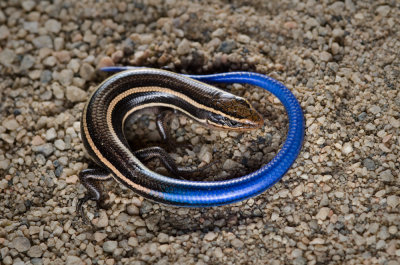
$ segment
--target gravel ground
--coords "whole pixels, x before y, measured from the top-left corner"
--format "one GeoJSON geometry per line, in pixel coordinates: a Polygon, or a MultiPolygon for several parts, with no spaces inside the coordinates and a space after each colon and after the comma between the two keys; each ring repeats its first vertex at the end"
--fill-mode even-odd
{"type": "MultiPolygon", "coordinates": [[[[0,264],[377,264],[400,265],[400,85],[400,5],[399,1],[288,1],[174,1],[32,1],[0,1],[0,264]],[[306,118],[306,136],[303,150],[293,167],[279,183],[258,197],[233,205],[204,209],[190,209],[169,207],[147,201],[122,186],[112,183],[107,186],[112,204],[111,209],[97,211],[92,202],[86,208],[93,226],[83,224],[75,212],[76,201],[86,192],[76,175],[91,163],[84,151],[80,138],[80,116],[88,94],[107,76],[97,71],[100,66],[129,65],[148,66],[186,73],[209,73],[238,70],[249,70],[267,74],[283,82],[301,102],[306,118]]],[[[179,148],[173,155],[180,165],[195,166],[218,160],[207,179],[222,179],[248,173],[268,162],[279,150],[287,130],[287,118],[281,105],[273,96],[257,88],[235,85],[224,87],[249,99],[265,118],[265,127],[247,134],[208,130],[179,115],[170,123],[175,138],[194,145],[193,150],[179,148]]],[[[159,139],[152,114],[142,114],[130,126],[127,132],[135,145],[154,145],[159,139]]],[[[151,167],[162,173],[166,171],[156,163],[151,167]]]]}

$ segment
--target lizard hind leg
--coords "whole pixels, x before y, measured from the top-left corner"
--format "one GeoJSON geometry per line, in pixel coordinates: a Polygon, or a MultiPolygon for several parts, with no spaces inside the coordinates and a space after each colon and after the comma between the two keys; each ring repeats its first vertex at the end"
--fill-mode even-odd
{"type": "Polygon", "coordinates": [[[147,148],[141,149],[134,152],[134,154],[140,161],[144,162],[148,162],[155,159],[159,159],[160,161],[169,172],[173,174],[177,177],[183,179],[187,179],[196,174],[203,172],[212,166],[215,163],[211,163],[205,166],[195,169],[190,169],[179,167],[176,164],[174,160],[167,152],[167,151],[160,147],[149,147],[147,148]]]}
{"type": "Polygon", "coordinates": [[[104,208],[102,209],[108,208],[108,205],[104,203],[108,199],[108,195],[103,191],[101,182],[112,180],[112,175],[106,171],[102,169],[84,169],[79,174],[79,178],[81,182],[85,187],[87,191],[86,195],[78,201],[76,208],[77,211],[81,216],[84,222],[88,224],[88,219],[84,211],[83,206],[87,201],[91,200],[96,201],[98,208],[104,208]]]}

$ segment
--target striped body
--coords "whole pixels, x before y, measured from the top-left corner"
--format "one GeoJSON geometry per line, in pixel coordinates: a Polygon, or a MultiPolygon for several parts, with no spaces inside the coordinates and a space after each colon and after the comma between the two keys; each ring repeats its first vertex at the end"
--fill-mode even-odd
{"type": "MultiPolygon", "coordinates": [[[[247,130],[260,127],[263,123],[262,118],[246,100],[209,85],[178,74],[160,70],[143,68],[121,72],[104,81],[92,95],[85,108],[82,118],[82,137],[85,148],[93,160],[116,180],[144,197],[159,202],[176,205],[207,206],[210,194],[216,189],[223,191],[236,181],[204,182],[179,180],[160,175],[148,169],[132,152],[124,136],[124,124],[131,115],[145,108],[154,107],[165,107],[177,110],[204,125],[218,128],[236,130],[247,130]]],[[[212,205],[225,204],[231,202],[221,198],[218,203],[213,201],[212,205]]]]}

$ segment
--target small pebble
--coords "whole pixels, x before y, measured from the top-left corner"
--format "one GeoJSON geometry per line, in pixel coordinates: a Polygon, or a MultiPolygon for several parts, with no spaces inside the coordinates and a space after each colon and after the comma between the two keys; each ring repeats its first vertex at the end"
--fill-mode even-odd
{"type": "Polygon", "coordinates": [[[85,101],[87,100],[87,92],[75,86],[68,86],[66,90],[66,98],[72,102],[76,102],[85,101]]]}
{"type": "Polygon", "coordinates": [[[105,241],[103,244],[103,250],[106,252],[112,253],[116,249],[118,245],[117,241],[105,241]]]}
{"type": "Polygon", "coordinates": [[[30,242],[27,238],[23,237],[16,237],[12,242],[13,248],[14,248],[19,252],[24,252],[29,250],[31,246],[30,242]]]}

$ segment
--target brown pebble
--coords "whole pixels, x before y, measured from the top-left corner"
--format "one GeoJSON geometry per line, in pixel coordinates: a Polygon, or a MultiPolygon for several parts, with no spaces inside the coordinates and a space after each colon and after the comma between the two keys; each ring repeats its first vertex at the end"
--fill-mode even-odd
{"type": "Polygon", "coordinates": [[[32,140],[32,145],[36,146],[44,144],[46,142],[39,136],[37,135],[33,137],[32,140]]]}
{"type": "Polygon", "coordinates": [[[114,66],[114,62],[113,61],[110,57],[107,56],[102,58],[101,59],[98,64],[97,67],[99,69],[105,67],[114,66]]]}
{"type": "Polygon", "coordinates": [[[118,63],[123,57],[123,52],[120,50],[119,50],[115,52],[111,55],[111,58],[114,63],[118,63]]]}

